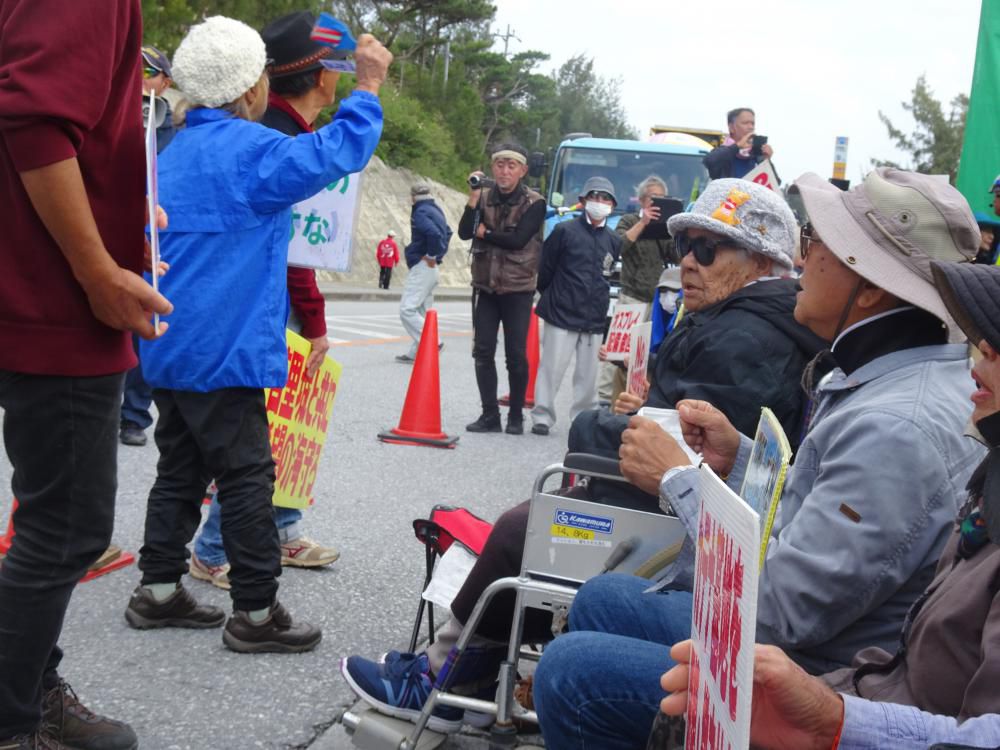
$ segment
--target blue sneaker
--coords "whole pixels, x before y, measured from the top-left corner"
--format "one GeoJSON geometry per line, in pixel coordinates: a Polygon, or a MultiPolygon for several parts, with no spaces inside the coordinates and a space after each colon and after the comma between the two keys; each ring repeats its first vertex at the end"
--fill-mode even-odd
{"type": "MultiPolygon", "coordinates": [[[[390,651],[378,662],[355,656],[340,659],[340,672],[355,693],[381,713],[415,722],[419,717],[433,686],[426,655],[390,651]]],[[[436,706],[426,726],[433,731],[444,733],[455,733],[462,727],[463,711],[452,707],[436,706]]]]}

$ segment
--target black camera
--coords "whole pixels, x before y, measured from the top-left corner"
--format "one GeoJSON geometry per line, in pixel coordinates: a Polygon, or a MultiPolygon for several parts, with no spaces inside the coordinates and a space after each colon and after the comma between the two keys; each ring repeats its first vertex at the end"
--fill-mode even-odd
{"type": "Polygon", "coordinates": [[[752,138],[751,156],[758,157],[762,155],[762,147],[768,143],[768,137],[763,135],[758,135],[754,134],[752,138]]]}
{"type": "Polygon", "coordinates": [[[473,174],[468,179],[468,183],[471,189],[475,190],[479,189],[492,187],[494,185],[493,181],[486,177],[477,174],[473,174]]]}

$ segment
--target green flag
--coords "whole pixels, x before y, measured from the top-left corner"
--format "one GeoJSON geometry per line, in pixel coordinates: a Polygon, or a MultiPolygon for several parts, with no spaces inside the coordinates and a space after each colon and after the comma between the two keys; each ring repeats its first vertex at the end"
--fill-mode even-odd
{"type": "Polygon", "coordinates": [[[975,65],[957,183],[958,188],[966,198],[978,218],[1000,220],[993,211],[992,197],[989,193],[994,180],[1000,172],[1000,3],[995,0],[983,0],[982,4],[975,65]]]}

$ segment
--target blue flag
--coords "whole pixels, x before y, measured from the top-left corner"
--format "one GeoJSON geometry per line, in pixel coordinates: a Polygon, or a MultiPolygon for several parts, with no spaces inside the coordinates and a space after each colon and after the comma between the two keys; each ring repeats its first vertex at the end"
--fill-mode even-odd
{"type": "Polygon", "coordinates": [[[319,17],[310,36],[312,40],[344,52],[356,50],[356,42],[346,25],[328,13],[322,12],[319,17]]]}

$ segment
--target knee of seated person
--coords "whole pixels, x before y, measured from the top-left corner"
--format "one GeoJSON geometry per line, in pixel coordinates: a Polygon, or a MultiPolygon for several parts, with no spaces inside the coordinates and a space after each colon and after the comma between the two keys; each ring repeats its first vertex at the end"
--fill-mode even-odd
{"type": "Polygon", "coordinates": [[[621,590],[625,580],[631,581],[635,576],[615,573],[609,573],[593,577],[584,583],[577,593],[570,609],[568,621],[570,631],[595,630],[595,618],[607,613],[621,597],[621,590]]]}
{"type": "Polygon", "coordinates": [[[592,662],[593,653],[592,633],[574,633],[570,632],[557,638],[545,647],[542,658],[538,664],[533,680],[533,694],[536,707],[540,715],[546,711],[551,712],[579,693],[574,687],[574,682],[579,674],[589,681],[593,677],[585,667],[592,662]]]}

